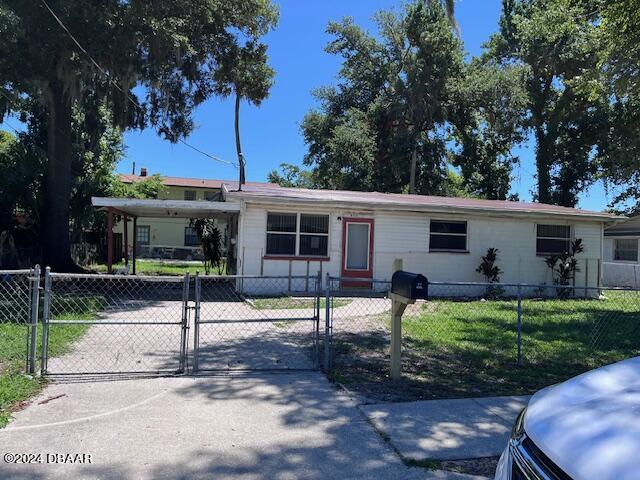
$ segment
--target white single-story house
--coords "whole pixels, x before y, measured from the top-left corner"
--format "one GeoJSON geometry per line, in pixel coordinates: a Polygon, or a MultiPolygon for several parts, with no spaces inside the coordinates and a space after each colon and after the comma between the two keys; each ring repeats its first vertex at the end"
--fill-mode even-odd
{"type": "Polygon", "coordinates": [[[234,184],[223,184],[221,201],[148,200],[93,198],[94,206],[144,217],[153,211],[153,216],[185,217],[198,215],[226,219],[229,223],[229,259],[231,271],[240,275],[283,276],[307,276],[320,272],[338,277],[387,280],[391,278],[395,259],[402,259],[405,270],[422,273],[431,281],[464,282],[481,282],[485,279],[475,270],[490,247],[499,249],[497,263],[502,271],[501,281],[509,283],[552,284],[551,274],[545,263],[546,256],[566,250],[573,239],[581,238],[585,249],[578,255],[579,269],[575,282],[577,286],[598,287],[600,283],[603,252],[603,231],[622,218],[613,214],[535,203],[369,192],[314,190],[282,187],[266,184],[243,185],[242,191],[232,188],[234,184]]]}
{"type": "Polygon", "coordinates": [[[640,214],[617,224],[607,227],[604,232],[603,273],[603,281],[605,285],[614,286],[626,286],[640,288],[640,214]]]}

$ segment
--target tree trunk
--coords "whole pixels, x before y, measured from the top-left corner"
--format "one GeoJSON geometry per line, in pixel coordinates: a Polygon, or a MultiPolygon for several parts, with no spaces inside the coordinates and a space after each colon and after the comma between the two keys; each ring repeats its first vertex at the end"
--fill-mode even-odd
{"type": "Polygon", "coordinates": [[[536,152],[537,188],[537,202],[549,204],[552,203],[551,194],[551,173],[552,161],[550,149],[548,147],[548,138],[544,131],[543,127],[536,127],[536,141],[537,145],[536,152]]]}
{"type": "Polygon", "coordinates": [[[240,191],[245,183],[245,164],[241,146],[240,135],[239,121],[240,105],[241,96],[236,91],[235,110],[235,136],[236,146],[239,168],[239,189],[240,191]]]}
{"type": "Polygon", "coordinates": [[[69,223],[69,216],[71,189],[71,129],[72,113],[71,98],[69,94],[59,82],[52,82],[47,93],[47,174],[44,181],[44,199],[43,210],[41,214],[41,240],[43,255],[42,261],[44,266],[50,266],[52,270],[60,272],[70,272],[79,270],[71,259],[70,248],[69,223]]]}
{"type": "Polygon", "coordinates": [[[417,151],[415,146],[412,152],[410,169],[409,192],[411,194],[415,194],[416,177],[417,161],[417,151]]]}

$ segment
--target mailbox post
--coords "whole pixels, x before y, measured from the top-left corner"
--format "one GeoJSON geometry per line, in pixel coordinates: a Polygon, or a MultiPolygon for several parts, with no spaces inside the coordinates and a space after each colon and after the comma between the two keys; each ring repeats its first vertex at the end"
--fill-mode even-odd
{"type": "Polygon", "coordinates": [[[391,361],[391,378],[395,380],[399,379],[401,375],[401,356],[402,334],[402,317],[407,305],[415,303],[415,299],[427,299],[428,295],[428,281],[423,275],[407,272],[400,270],[393,273],[391,290],[388,297],[392,300],[391,317],[391,349],[390,353],[391,361]]]}

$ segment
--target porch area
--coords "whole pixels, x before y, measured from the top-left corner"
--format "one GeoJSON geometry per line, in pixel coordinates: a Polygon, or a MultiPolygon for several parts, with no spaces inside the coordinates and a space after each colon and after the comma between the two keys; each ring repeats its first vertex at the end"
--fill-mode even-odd
{"type": "Polygon", "coordinates": [[[191,219],[198,218],[217,219],[225,223],[227,227],[225,239],[226,261],[228,273],[235,274],[237,257],[236,247],[240,207],[240,203],[184,200],[170,200],[100,197],[92,197],[92,206],[107,213],[107,273],[113,273],[114,255],[115,244],[114,239],[114,226],[119,216],[122,221],[123,228],[122,239],[122,252],[126,270],[131,264],[131,273],[136,275],[136,261],[139,250],[137,230],[139,219],[191,219]],[[133,234],[129,235],[129,224],[131,220],[133,234]]]}

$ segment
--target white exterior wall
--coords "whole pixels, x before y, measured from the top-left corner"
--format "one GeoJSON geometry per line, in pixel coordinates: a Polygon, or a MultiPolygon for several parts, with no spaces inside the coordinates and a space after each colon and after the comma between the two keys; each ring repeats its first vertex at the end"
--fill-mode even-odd
{"type": "Polygon", "coordinates": [[[624,236],[618,237],[604,237],[603,268],[603,285],[613,287],[623,287],[640,288],[640,254],[637,262],[632,261],[614,260],[615,241],[617,238],[624,239],[633,239],[637,241],[639,250],[640,250],[640,237],[624,236]]]}
{"type": "Polygon", "coordinates": [[[361,217],[374,219],[374,279],[387,280],[391,278],[394,258],[402,258],[406,270],[424,274],[430,281],[471,282],[480,282],[485,279],[475,271],[487,249],[491,247],[499,248],[498,265],[503,271],[500,281],[508,283],[552,284],[550,272],[541,256],[536,256],[536,223],[573,225],[574,238],[582,238],[585,249],[578,257],[580,271],[577,275],[576,286],[597,286],[602,247],[602,224],[598,222],[575,222],[541,217],[537,220],[514,218],[481,216],[477,214],[461,215],[382,211],[360,211],[334,210],[321,207],[272,207],[247,204],[241,218],[243,236],[239,241],[239,258],[245,258],[238,272],[247,275],[288,275],[291,267],[291,275],[306,275],[308,262],[310,275],[320,270],[320,262],[297,260],[263,259],[266,243],[266,223],[267,211],[313,213],[330,215],[328,262],[322,262],[322,272],[337,276],[341,275],[342,249],[342,217],[361,217]],[[431,218],[441,220],[464,220],[468,221],[467,238],[468,253],[429,252],[429,226],[431,218]]]}

